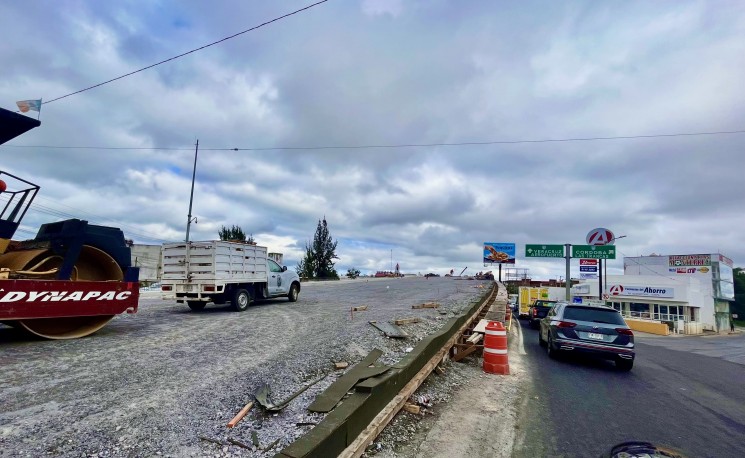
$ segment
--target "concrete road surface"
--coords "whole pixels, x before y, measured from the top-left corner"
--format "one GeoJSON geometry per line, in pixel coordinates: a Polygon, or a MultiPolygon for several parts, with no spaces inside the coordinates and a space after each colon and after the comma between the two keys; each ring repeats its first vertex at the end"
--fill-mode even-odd
{"type": "Polygon", "coordinates": [[[745,456],[745,364],[745,335],[707,337],[671,337],[666,339],[648,336],[637,336],[637,357],[633,371],[626,373],[617,371],[612,363],[575,358],[550,360],[538,343],[538,333],[523,324],[522,329],[526,354],[525,364],[531,379],[518,421],[519,435],[514,451],[515,457],[597,457],[618,443],[630,440],[642,440],[675,448],[690,457],[745,456]]]}

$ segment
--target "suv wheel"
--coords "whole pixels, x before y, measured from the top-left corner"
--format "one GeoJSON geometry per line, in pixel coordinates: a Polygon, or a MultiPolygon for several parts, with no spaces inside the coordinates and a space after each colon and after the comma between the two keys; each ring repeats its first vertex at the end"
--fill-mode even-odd
{"type": "Polygon", "coordinates": [[[615,363],[618,370],[626,372],[630,371],[633,367],[633,363],[634,363],[633,359],[629,360],[618,358],[615,363]]]}
{"type": "Polygon", "coordinates": [[[552,340],[550,332],[549,331],[546,345],[547,351],[548,356],[553,359],[556,359],[558,355],[558,350],[554,349],[552,340]]]}

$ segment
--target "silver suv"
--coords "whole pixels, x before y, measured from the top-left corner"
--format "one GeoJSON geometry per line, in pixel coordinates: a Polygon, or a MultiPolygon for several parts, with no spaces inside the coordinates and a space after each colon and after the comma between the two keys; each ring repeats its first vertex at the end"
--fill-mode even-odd
{"type": "Polygon", "coordinates": [[[558,302],[540,322],[539,343],[547,348],[548,356],[554,358],[560,353],[580,353],[604,359],[613,360],[619,370],[628,371],[632,369],[635,357],[633,333],[617,310],[603,306],[596,306],[558,302]]]}

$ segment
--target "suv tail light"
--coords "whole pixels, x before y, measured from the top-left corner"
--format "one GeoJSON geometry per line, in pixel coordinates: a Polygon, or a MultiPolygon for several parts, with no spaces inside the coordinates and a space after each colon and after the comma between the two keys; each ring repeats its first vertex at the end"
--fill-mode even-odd
{"type": "Polygon", "coordinates": [[[622,335],[633,336],[633,333],[631,329],[623,328],[616,328],[615,330],[618,334],[622,335]]]}
{"type": "Polygon", "coordinates": [[[570,322],[561,321],[557,324],[557,328],[572,328],[576,326],[576,323],[570,322]]]}
{"type": "Polygon", "coordinates": [[[533,311],[533,317],[536,317],[538,313],[537,314],[537,309],[534,308],[533,311]]]}

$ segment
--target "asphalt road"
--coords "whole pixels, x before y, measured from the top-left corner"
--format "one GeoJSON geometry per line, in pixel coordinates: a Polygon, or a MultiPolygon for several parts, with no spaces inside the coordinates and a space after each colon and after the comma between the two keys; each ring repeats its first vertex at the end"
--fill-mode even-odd
{"type": "Polygon", "coordinates": [[[531,379],[518,421],[519,434],[514,453],[515,457],[600,457],[614,445],[628,440],[641,440],[675,448],[689,457],[745,456],[745,389],[745,359],[732,358],[733,348],[745,349],[745,336],[689,337],[672,337],[665,339],[636,336],[637,358],[632,372],[624,373],[616,370],[612,362],[572,358],[550,360],[538,342],[538,332],[529,328],[523,323],[521,327],[525,351],[525,362],[531,373],[531,379]]]}

